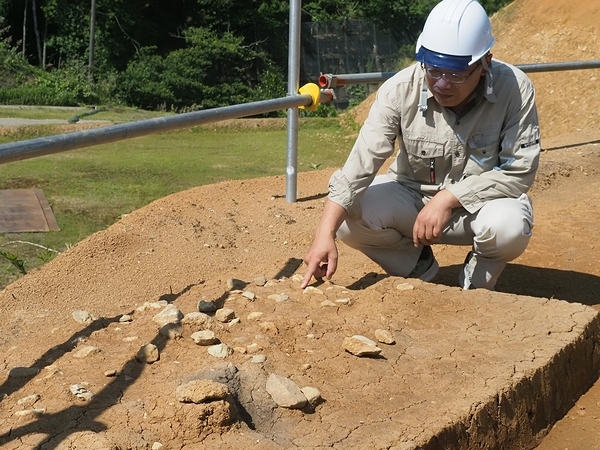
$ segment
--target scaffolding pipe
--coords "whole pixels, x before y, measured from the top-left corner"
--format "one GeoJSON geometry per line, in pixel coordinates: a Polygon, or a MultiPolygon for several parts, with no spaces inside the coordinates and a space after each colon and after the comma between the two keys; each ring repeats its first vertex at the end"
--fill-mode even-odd
{"type": "MultiPolygon", "coordinates": [[[[321,74],[318,81],[319,85],[323,88],[333,88],[341,86],[357,84],[367,84],[382,83],[393,76],[398,72],[375,72],[373,73],[345,74],[332,75],[334,74],[321,74]]],[[[600,60],[591,60],[589,61],[559,62],[555,63],[523,64],[515,66],[526,73],[539,72],[590,69],[600,68],[600,60]]]]}
{"type": "Polygon", "coordinates": [[[0,164],[22,160],[85,147],[108,143],[131,138],[183,128],[187,128],[203,124],[256,115],[288,108],[306,107],[319,102],[327,103],[334,98],[332,90],[320,90],[320,98],[316,99],[309,94],[305,94],[205,110],[132,122],[92,129],[44,137],[4,144],[0,145],[0,164]]]}
{"type": "MultiPolygon", "coordinates": [[[[300,26],[301,0],[290,0],[289,21],[289,39],[288,62],[288,89],[287,94],[291,97],[297,96],[299,87],[300,67],[300,42],[301,30],[300,26]]],[[[287,112],[287,141],[286,164],[286,201],[292,203],[296,201],[297,197],[297,177],[298,155],[299,111],[298,107],[290,107],[287,112]]]]}

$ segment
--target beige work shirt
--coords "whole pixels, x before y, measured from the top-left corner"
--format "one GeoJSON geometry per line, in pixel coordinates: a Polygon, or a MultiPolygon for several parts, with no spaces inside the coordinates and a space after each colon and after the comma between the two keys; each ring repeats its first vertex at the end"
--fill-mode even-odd
{"type": "Polygon", "coordinates": [[[329,199],[350,211],[356,199],[371,183],[386,159],[393,155],[395,140],[400,149],[387,174],[392,178],[429,198],[444,188],[450,190],[468,212],[475,213],[489,200],[500,198],[516,198],[528,191],[533,183],[539,160],[540,142],[538,119],[533,85],[527,76],[516,67],[493,59],[490,72],[483,77],[465,113],[458,117],[449,109],[438,104],[431,92],[427,91],[427,108],[425,113],[419,110],[424,82],[424,73],[418,63],[397,73],[379,88],[375,101],[344,166],[332,175],[329,185],[329,199]]]}

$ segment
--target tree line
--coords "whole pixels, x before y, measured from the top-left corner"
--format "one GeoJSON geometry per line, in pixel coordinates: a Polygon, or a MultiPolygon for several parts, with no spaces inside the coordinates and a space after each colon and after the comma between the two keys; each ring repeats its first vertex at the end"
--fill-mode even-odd
{"type": "MultiPolygon", "coordinates": [[[[0,102],[72,105],[106,103],[120,103],[147,109],[187,110],[208,108],[283,96],[286,91],[285,81],[287,72],[289,0],[90,0],[86,1],[60,0],[0,0],[0,16],[3,21],[0,46],[0,102]]],[[[301,18],[302,22],[367,20],[400,42],[415,42],[427,15],[438,0],[303,0],[301,18]]],[[[490,15],[511,0],[480,0],[490,15]]],[[[399,54],[398,60],[408,56],[399,54]]]]}

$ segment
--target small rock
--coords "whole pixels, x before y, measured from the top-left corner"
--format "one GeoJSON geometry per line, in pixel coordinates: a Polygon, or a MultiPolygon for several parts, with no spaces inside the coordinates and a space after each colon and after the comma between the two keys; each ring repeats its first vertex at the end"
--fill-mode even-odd
{"type": "Polygon", "coordinates": [[[118,376],[120,372],[118,370],[114,369],[111,369],[104,372],[104,376],[109,377],[114,377],[118,376]]]}
{"type": "Polygon", "coordinates": [[[80,358],[78,359],[84,358],[92,354],[96,354],[101,352],[101,349],[97,347],[93,346],[84,346],[80,348],[73,354],[74,359],[75,358],[80,358]]]}
{"type": "Polygon", "coordinates": [[[307,386],[300,389],[310,404],[314,406],[320,402],[321,398],[321,394],[319,390],[313,387],[311,387],[307,386]]]}
{"type": "Polygon", "coordinates": [[[394,344],[395,340],[393,335],[390,331],[381,329],[377,329],[374,334],[377,341],[390,345],[394,344]]]}
{"type": "Polygon", "coordinates": [[[258,355],[255,355],[251,358],[251,362],[257,364],[264,363],[266,360],[266,356],[263,354],[256,354],[258,355]]]}
{"type": "Polygon", "coordinates": [[[187,314],[186,314],[182,320],[182,324],[186,325],[195,326],[203,326],[211,324],[211,317],[206,314],[202,312],[192,312],[187,314]]]}
{"type": "Polygon", "coordinates": [[[229,322],[233,319],[235,318],[235,311],[229,308],[221,308],[223,309],[218,309],[215,314],[215,319],[219,321],[220,322],[225,323],[229,322]]]}
{"type": "Polygon", "coordinates": [[[337,305],[330,300],[323,300],[320,305],[323,307],[333,307],[337,305]]]}
{"type": "Polygon", "coordinates": [[[221,358],[225,358],[233,353],[233,349],[223,343],[215,345],[208,347],[208,353],[213,356],[216,357],[221,358]]]}
{"type": "Polygon", "coordinates": [[[22,378],[36,376],[39,371],[37,368],[33,367],[17,367],[10,369],[9,374],[8,374],[10,378],[22,378]]]}
{"type": "Polygon", "coordinates": [[[322,290],[311,286],[309,286],[304,289],[303,294],[315,294],[322,295],[324,294],[322,290]]]}
{"type": "Polygon", "coordinates": [[[356,356],[373,356],[377,355],[381,353],[381,349],[375,344],[375,342],[369,339],[364,336],[358,335],[353,336],[345,338],[342,345],[343,349],[356,356]]]}
{"type": "Polygon", "coordinates": [[[272,322],[261,322],[259,325],[260,329],[265,332],[274,335],[278,335],[279,331],[276,325],[272,322]]]}
{"type": "Polygon", "coordinates": [[[179,402],[184,403],[193,403],[197,404],[206,403],[219,400],[224,400],[228,398],[230,394],[227,385],[211,380],[203,379],[198,380],[194,380],[178,386],[176,390],[176,397],[179,402]]]}
{"type": "Polygon", "coordinates": [[[262,349],[263,348],[259,345],[255,343],[253,343],[246,346],[246,348],[248,353],[253,354],[260,352],[262,349]]]}
{"type": "Polygon", "coordinates": [[[191,336],[195,343],[202,346],[207,346],[212,345],[217,343],[218,341],[213,331],[209,330],[204,330],[193,333],[191,336]]]}
{"type": "Polygon", "coordinates": [[[139,337],[137,336],[129,336],[129,337],[122,338],[124,342],[132,342],[139,339],[139,337]]]}
{"type": "Polygon", "coordinates": [[[41,397],[39,394],[34,394],[27,396],[20,399],[17,402],[19,405],[27,407],[27,406],[31,406],[37,402],[41,397]]]}
{"type": "Polygon", "coordinates": [[[119,318],[119,322],[123,323],[127,323],[132,321],[133,320],[131,315],[128,314],[124,314],[119,318]]]}
{"type": "Polygon", "coordinates": [[[272,294],[267,297],[272,300],[273,300],[278,303],[289,300],[289,296],[285,294],[272,294]]]}
{"type": "Polygon", "coordinates": [[[253,301],[256,299],[256,295],[253,293],[249,291],[244,291],[242,294],[242,296],[252,301],[253,301]]]}
{"type": "Polygon", "coordinates": [[[183,330],[181,325],[177,323],[168,323],[164,325],[159,329],[159,334],[171,340],[181,338],[183,334],[183,330]]]}
{"type": "Polygon", "coordinates": [[[201,300],[198,305],[198,310],[203,313],[211,313],[216,311],[217,307],[214,302],[210,301],[201,300]]]}
{"type": "Polygon", "coordinates": [[[341,299],[337,299],[336,302],[337,303],[345,305],[350,305],[351,303],[351,299],[349,298],[343,298],[341,299]]]}
{"type": "Polygon", "coordinates": [[[259,276],[254,279],[254,284],[258,286],[264,286],[267,282],[267,278],[264,276],[259,276]]]}
{"type": "Polygon", "coordinates": [[[160,313],[153,317],[153,321],[157,323],[161,326],[171,323],[175,324],[179,324],[182,318],[184,317],[182,313],[176,306],[172,304],[168,304],[160,313]]]}
{"type": "Polygon", "coordinates": [[[152,344],[147,344],[142,346],[136,355],[136,360],[150,364],[155,362],[159,360],[159,351],[156,345],[152,344]]]}
{"type": "Polygon", "coordinates": [[[20,417],[31,416],[36,416],[40,415],[45,414],[46,410],[47,409],[29,409],[27,410],[21,410],[14,413],[14,416],[20,417]]]}
{"type": "Polygon", "coordinates": [[[311,367],[312,367],[310,363],[306,363],[302,365],[301,368],[304,371],[311,369],[311,367]]]}
{"type": "Polygon", "coordinates": [[[154,442],[151,448],[151,450],[162,450],[164,449],[164,445],[162,443],[158,442],[154,442]]]}
{"type": "Polygon", "coordinates": [[[409,283],[401,283],[396,286],[396,288],[399,290],[404,291],[413,290],[415,289],[414,285],[413,285],[409,283]]]}
{"type": "Polygon", "coordinates": [[[227,288],[229,291],[234,290],[240,290],[244,288],[247,284],[247,283],[241,280],[233,278],[231,278],[227,280],[227,288]]]}
{"type": "Polygon", "coordinates": [[[263,313],[261,312],[256,311],[249,314],[248,314],[247,318],[249,321],[252,320],[256,320],[260,319],[263,315],[263,313]]]}
{"type": "Polygon", "coordinates": [[[77,398],[82,401],[88,401],[92,399],[94,395],[93,393],[83,386],[79,384],[75,384],[75,385],[70,386],[70,390],[73,395],[77,398]]]}
{"type": "Polygon", "coordinates": [[[288,378],[274,374],[271,374],[268,379],[266,385],[266,389],[276,404],[282,407],[293,409],[299,409],[305,406],[307,402],[307,399],[298,386],[288,378]]]}
{"type": "Polygon", "coordinates": [[[72,314],[72,316],[76,322],[83,324],[88,324],[92,322],[93,322],[94,318],[90,312],[82,310],[75,310],[72,314]]]}

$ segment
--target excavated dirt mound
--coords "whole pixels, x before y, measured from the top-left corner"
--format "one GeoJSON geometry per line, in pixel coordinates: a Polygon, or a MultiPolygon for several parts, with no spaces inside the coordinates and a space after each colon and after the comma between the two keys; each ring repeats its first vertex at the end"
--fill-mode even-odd
{"type": "MultiPolygon", "coordinates": [[[[600,236],[600,157],[595,70],[532,75],[538,94],[544,146],[540,171],[532,193],[536,217],[535,232],[527,252],[508,266],[495,292],[458,290],[455,281],[467,248],[438,246],[435,250],[442,269],[434,284],[387,276],[363,255],[340,245],[340,267],[332,283],[314,283],[307,292],[300,290],[298,276],[304,273],[301,261],[311,241],[326,194],[329,170],[300,174],[298,203],[286,203],[284,176],[199,187],[158,200],[78,244],[49,263],[12,284],[0,293],[0,448],[5,449],[114,449],[281,448],[507,449],[538,448],[546,450],[598,449],[599,387],[593,385],[599,372],[600,276],[597,259],[600,236]],[[359,335],[372,339],[376,347],[349,338],[359,335]],[[544,440],[550,425],[566,415],[544,440]],[[371,354],[359,357],[350,352],[362,350],[371,354]]],[[[600,53],[598,36],[599,4],[594,0],[519,0],[494,17],[497,58],[516,63],[592,59],[600,53]]]]}

